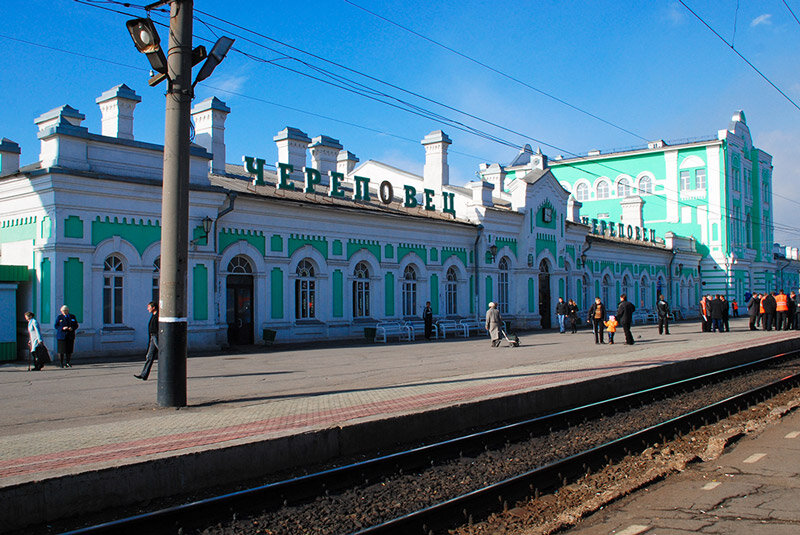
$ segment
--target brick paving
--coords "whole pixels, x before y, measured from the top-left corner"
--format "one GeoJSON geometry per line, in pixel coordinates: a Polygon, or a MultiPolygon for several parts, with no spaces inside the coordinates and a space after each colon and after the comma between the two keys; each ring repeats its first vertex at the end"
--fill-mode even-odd
{"type": "Polygon", "coordinates": [[[272,348],[259,352],[190,356],[188,368],[189,406],[178,410],[156,407],[157,364],[149,382],[141,382],[133,377],[143,362],[81,361],[78,344],[74,368],[62,370],[51,365],[41,372],[26,372],[27,365],[16,363],[0,366],[0,487],[181,454],[418,412],[641,369],[796,337],[798,332],[749,332],[745,318],[733,321],[730,334],[700,334],[697,323],[674,324],[670,336],[659,337],[654,326],[635,326],[636,345],[595,345],[586,330],[574,335],[543,331],[521,335],[522,347],[491,349],[486,338],[477,339],[300,349],[295,347],[272,348]]]}

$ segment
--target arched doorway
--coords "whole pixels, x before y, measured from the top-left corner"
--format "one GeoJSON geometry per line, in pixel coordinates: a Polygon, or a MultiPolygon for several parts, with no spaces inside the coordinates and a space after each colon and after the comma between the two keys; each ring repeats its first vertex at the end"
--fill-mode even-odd
{"type": "Polygon", "coordinates": [[[551,304],[550,283],[549,262],[544,258],[539,265],[539,310],[541,318],[541,326],[543,329],[547,329],[551,328],[551,304]]]}
{"type": "Polygon", "coordinates": [[[240,255],[233,258],[227,267],[226,288],[226,321],[228,325],[228,344],[233,345],[248,345],[254,343],[253,316],[253,269],[251,263],[246,257],[240,255]]]}

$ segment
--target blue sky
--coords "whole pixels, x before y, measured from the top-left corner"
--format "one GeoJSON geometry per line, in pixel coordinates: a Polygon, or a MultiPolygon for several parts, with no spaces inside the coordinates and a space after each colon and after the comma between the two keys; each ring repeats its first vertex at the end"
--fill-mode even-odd
{"type": "MultiPolygon", "coordinates": [[[[800,230],[785,232],[782,227],[800,227],[794,216],[800,203],[798,148],[800,144],[800,111],[764,81],[678,2],[552,1],[379,2],[351,0],[364,7],[635,134],[631,135],[479,66],[343,1],[268,2],[195,0],[195,8],[342,65],[501,125],[524,135],[513,134],[360,77],[240,29],[219,30],[195,21],[195,36],[214,40],[216,35],[236,33],[275,49],[269,50],[239,37],[234,47],[257,59],[233,51],[196,93],[198,101],[214,94],[233,108],[226,125],[227,161],[240,163],[242,154],[277,159],[272,136],[286,126],[298,127],[312,137],[322,134],[334,137],[362,160],[374,159],[420,173],[425,155],[419,141],[430,131],[443,128],[453,140],[451,151],[451,182],[462,183],[473,178],[480,162],[510,162],[517,150],[365,98],[283,69],[274,64],[320,75],[286,56],[294,56],[483,130],[514,145],[529,143],[551,156],[628,147],[655,139],[675,140],[710,135],[726,127],[734,110],[744,109],[756,145],[774,156],[776,240],[799,246],[800,230]]],[[[93,99],[112,86],[125,82],[144,99],[136,109],[134,132],[139,141],[163,142],[164,87],[149,88],[147,60],[135,50],[125,28],[126,16],[70,0],[3,0],[0,74],[0,135],[21,143],[23,164],[35,161],[39,154],[33,118],[64,103],[84,112],[89,131],[100,131],[100,112],[93,99]]],[[[736,48],[796,102],[800,102],[800,25],[781,0],[755,2],[684,0],[728,41],[736,48]]],[[[95,5],[141,15],[142,11],[96,0],[95,5]]],[[[800,0],[786,0],[793,13],[800,15],[800,0]]],[[[208,24],[223,24],[197,12],[208,24]]]]}

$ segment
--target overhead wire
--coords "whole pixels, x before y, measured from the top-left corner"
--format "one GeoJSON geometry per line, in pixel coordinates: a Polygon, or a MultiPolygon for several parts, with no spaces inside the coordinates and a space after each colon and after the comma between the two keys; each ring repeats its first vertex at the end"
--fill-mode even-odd
{"type": "MultiPolygon", "coordinates": [[[[359,87],[368,88],[359,82],[344,78],[353,84],[349,88],[345,83],[340,84],[333,81],[343,77],[339,75],[312,65],[298,58],[290,56],[285,56],[307,66],[323,74],[331,76],[331,80],[326,80],[322,78],[294,69],[276,63],[277,60],[268,60],[240,50],[235,49],[246,57],[252,60],[266,63],[286,69],[301,75],[312,78],[321,82],[358,94],[367,98],[372,98],[390,106],[400,107],[393,103],[384,101],[378,98],[369,95],[357,89],[359,87]]],[[[213,15],[208,14],[199,10],[195,10],[204,15],[209,16],[213,19],[266,39],[272,42],[278,43],[291,49],[321,60],[389,86],[438,104],[458,112],[469,116],[469,114],[448,106],[444,104],[378,79],[321,57],[288,44],[282,42],[255,31],[213,15]]],[[[542,144],[563,152],[576,156],[576,159],[588,160],[588,157],[579,157],[570,151],[539,140],[533,139],[542,144]]],[[[718,212],[725,212],[727,218],[744,222],[743,218],[737,218],[735,214],[730,212],[733,209],[724,209],[721,205],[717,207],[710,205],[713,208],[719,208],[718,212]]],[[[237,36],[251,43],[276,53],[280,53],[280,51],[242,36],[237,36]]],[[[785,232],[796,231],[800,234],[800,228],[778,225],[777,227],[773,222],[773,227],[785,232]]],[[[487,137],[486,139],[517,148],[518,146],[515,144],[499,138],[493,139],[487,137]]],[[[475,133],[472,128],[465,125],[465,128],[454,125],[451,123],[445,123],[462,130],[481,136],[481,134],[475,133]]],[[[77,2],[100,7],[95,5],[98,1],[84,0],[74,0],[77,2]]],[[[208,22],[201,21],[210,31],[213,26],[220,30],[226,30],[208,22]]],[[[441,121],[452,121],[452,120],[434,112],[429,112],[442,118],[441,121]]],[[[603,166],[620,173],[624,174],[619,170],[602,163],[599,164],[603,166]]],[[[684,206],[695,207],[694,205],[678,200],[678,204],[683,204],[684,206]]],[[[104,3],[117,4],[122,4],[114,0],[105,0],[104,3]]],[[[111,11],[127,15],[129,14],[121,11],[105,8],[111,11]]],[[[530,137],[517,132],[511,131],[516,134],[529,139],[530,137]]],[[[423,115],[422,116],[437,121],[436,117],[423,115]]],[[[420,115],[421,114],[409,109],[399,108],[420,115]]],[[[375,94],[386,95],[385,93],[375,90],[375,94]]],[[[489,123],[504,129],[506,128],[494,123],[489,123]]],[[[568,165],[575,166],[571,161],[568,165]]],[[[485,120],[475,117],[477,119],[486,122],[485,120]]],[[[401,139],[409,139],[398,136],[401,139]]],[[[428,113],[429,109],[423,112],[428,113]]]]}

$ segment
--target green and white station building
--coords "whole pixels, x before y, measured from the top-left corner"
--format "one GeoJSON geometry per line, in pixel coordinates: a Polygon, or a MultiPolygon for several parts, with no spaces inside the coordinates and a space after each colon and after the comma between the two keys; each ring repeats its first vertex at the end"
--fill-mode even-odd
{"type": "MultiPolygon", "coordinates": [[[[196,135],[190,159],[189,350],[274,341],[281,342],[357,338],[381,322],[402,322],[420,317],[426,300],[431,302],[436,318],[482,318],[488,301],[495,301],[515,330],[551,326],[557,297],[574,298],[583,311],[596,295],[612,305],[624,291],[637,306],[642,322],[653,309],[658,291],[666,295],[676,313],[695,317],[701,291],[724,292],[726,277],[735,288],[728,295],[740,298],[744,290],[772,288],[781,277],[786,288],[797,288],[797,250],[782,249],[778,260],[771,246],[769,193],[760,184],[770,178],[769,156],[753,148],[742,114],[715,141],[669,146],[660,142],[642,151],[552,162],[525,147],[510,165],[484,164],[478,181],[451,180],[447,154],[451,139],[439,130],[422,138],[423,176],[371,160],[361,162],[335,138],[285,127],[274,136],[274,153],[238,155],[236,164],[226,163],[225,120],[231,110],[216,97],[198,103],[192,111],[196,135]]],[[[5,138],[0,146],[0,297],[16,315],[34,310],[52,344],[54,318],[65,303],[80,322],[75,354],[86,356],[143,352],[147,341],[147,301],[158,300],[163,146],[134,139],[134,109],[141,98],[123,84],[96,98],[103,117],[99,133],[90,132],[79,110],[65,104],[35,118],[40,144],[38,161],[20,166],[20,146],[5,138]]],[[[21,318],[7,315],[0,326],[0,359],[23,355],[25,331],[21,318]]]]}

